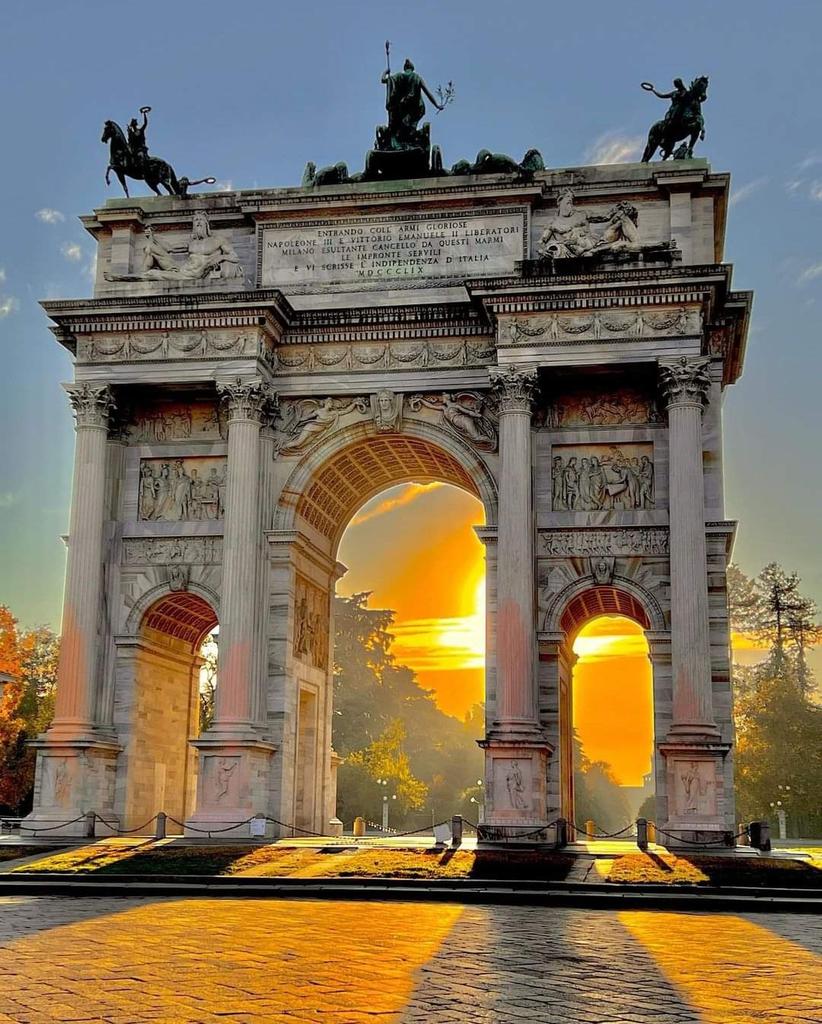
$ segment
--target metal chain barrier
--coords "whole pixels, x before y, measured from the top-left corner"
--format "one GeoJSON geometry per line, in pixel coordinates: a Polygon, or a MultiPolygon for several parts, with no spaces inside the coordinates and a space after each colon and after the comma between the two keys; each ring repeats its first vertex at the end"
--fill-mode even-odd
{"type": "Polygon", "coordinates": [[[233,831],[255,820],[256,816],[253,816],[224,828],[216,829],[203,829],[190,825],[184,823],[169,815],[166,815],[167,820],[172,822],[185,830],[204,834],[211,838],[213,834],[219,834],[233,831]]]}
{"type": "Polygon", "coordinates": [[[561,819],[556,819],[546,825],[515,835],[504,835],[498,839],[488,838],[487,834],[499,826],[477,825],[477,831],[478,839],[487,841],[498,842],[507,842],[514,840],[536,837],[541,835],[558,824],[561,819]]]}
{"type": "Polygon", "coordinates": [[[34,828],[29,826],[21,825],[21,831],[25,830],[36,834],[44,832],[50,832],[70,826],[86,819],[86,815],[84,814],[70,821],[63,822],[51,827],[41,828],[34,828]]]}
{"type": "Polygon", "coordinates": [[[94,818],[103,824],[112,831],[115,835],[129,835],[141,833],[149,826],[156,822],[160,812],[138,827],[133,829],[122,829],[111,824],[94,811],[94,818]]]}
{"type": "Polygon", "coordinates": [[[676,842],[695,847],[727,846],[737,839],[748,834],[748,829],[746,828],[735,834],[728,837],[724,836],[717,840],[706,840],[702,842],[695,842],[676,835],[666,831],[657,826],[653,823],[655,826],[657,834],[663,835],[676,842]]]}
{"type": "MultiPolygon", "coordinates": [[[[630,823],[618,831],[611,833],[607,833],[597,830],[593,838],[598,839],[606,839],[615,838],[629,832],[633,834],[635,827],[635,823],[630,823]]],[[[578,825],[572,822],[568,826],[572,829],[579,835],[588,836],[587,829],[580,829],[578,825]]]]}
{"type": "Polygon", "coordinates": [[[278,825],[283,828],[291,830],[293,832],[295,831],[308,836],[320,838],[329,838],[327,835],[304,829],[292,824],[290,825],[266,815],[263,820],[278,825]]]}

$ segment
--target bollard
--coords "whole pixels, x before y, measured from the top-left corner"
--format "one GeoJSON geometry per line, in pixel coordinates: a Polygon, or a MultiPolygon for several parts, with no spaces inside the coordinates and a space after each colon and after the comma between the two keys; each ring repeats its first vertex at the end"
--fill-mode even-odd
{"type": "Polygon", "coordinates": [[[84,828],[84,837],[89,838],[94,838],[95,836],[96,813],[93,811],[89,811],[85,813],[84,828]]]}
{"type": "Polygon", "coordinates": [[[647,839],[649,844],[656,844],[657,837],[656,832],[656,826],[654,822],[648,820],[647,825],[647,839]]]}
{"type": "Polygon", "coordinates": [[[770,829],[768,821],[755,821],[750,823],[749,829],[750,845],[762,852],[767,852],[771,850],[770,829]]]}
{"type": "Polygon", "coordinates": [[[354,819],[353,826],[353,834],[355,838],[364,836],[366,832],[366,827],[365,818],[359,816],[354,819]]]}
{"type": "Polygon", "coordinates": [[[343,830],[344,828],[343,823],[339,818],[335,817],[330,819],[328,825],[328,835],[332,837],[339,838],[343,836],[343,830]]]}
{"type": "Polygon", "coordinates": [[[451,823],[452,846],[457,847],[461,845],[463,833],[463,819],[461,815],[457,814],[452,816],[451,823]]]}
{"type": "Polygon", "coordinates": [[[568,845],[568,821],[564,818],[561,817],[556,819],[556,847],[563,847],[568,845]]]}
{"type": "Polygon", "coordinates": [[[166,837],[167,817],[165,813],[161,811],[157,815],[155,825],[155,839],[165,839],[166,837]]]}
{"type": "Polygon", "coordinates": [[[646,852],[648,848],[648,821],[644,818],[639,818],[636,820],[637,836],[637,846],[641,851],[646,852]]]}
{"type": "Polygon", "coordinates": [[[750,846],[750,838],[748,832],[748,827],[746,823],[739,823],[737,829],[737,833],[739,833],[738,840],[738,845],[743,846],[750,846]]]}
{"type": "Polygon", "coordinates": [[[587,840],[594,840],[596,828],[595,823],[593,820],[590,819],[585,821],[585,832],[587,840]]]}

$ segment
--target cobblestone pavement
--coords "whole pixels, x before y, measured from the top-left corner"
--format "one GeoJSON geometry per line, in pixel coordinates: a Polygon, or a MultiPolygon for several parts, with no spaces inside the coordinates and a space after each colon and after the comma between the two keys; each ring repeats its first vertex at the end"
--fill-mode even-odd
{"type": "Polygon", "coordinates": [[[365,902],[217,899],[121,899],[0,897],[0,1024],[75,1021],[117,1024],[212,1024],[321,1021],[330,1023],[469,1024],[576,1024],[816,1024],[822,1017],[822,918],[802,915],[740,915],[365,902]]]}

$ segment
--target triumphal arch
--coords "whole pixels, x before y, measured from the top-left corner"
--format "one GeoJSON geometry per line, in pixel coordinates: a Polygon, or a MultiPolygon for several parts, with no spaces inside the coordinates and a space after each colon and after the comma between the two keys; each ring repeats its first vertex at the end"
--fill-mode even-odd
{"type": "Polygon", "coordinates": [[[252,814],[321,834],[334,829],[336,756],[332,748],[332,616],[339,539],[355,511],[379,490],[406,481],[446,481],[475,495],[483,504],[487,600],[486,719],[486,822],[499,836],[535,831],[573,813],[571,676],[576,632],[595,615],[620,612],[642,624],[653,668],[657,823],[689,840],[731,831],[734,823],[731,696],[726,570],[734,535],[723,504],[722,397],[741,372],[751,295],[734,291],[723,251],[729,180],[698,159],[547,170],[533,150],[520,166],[488,153],[445,172],[420,135],[416,177],[397,180],[387,127],[361,176],[310,167],[302,187],[112,200],[82,220],[98,245],[94,298],[45,302],[56,338],[74,358],[74,380],[64,386],[76,420],[76,451],[57,707],[53,725],[40,739],[33,825],[52,826],[93,810],[114,826],[135,829],[161,809],[191,828],[247,830],[252,814]],[[198,734],[199,645],[219,625],[217,705],[211,727],[198,734]]]}

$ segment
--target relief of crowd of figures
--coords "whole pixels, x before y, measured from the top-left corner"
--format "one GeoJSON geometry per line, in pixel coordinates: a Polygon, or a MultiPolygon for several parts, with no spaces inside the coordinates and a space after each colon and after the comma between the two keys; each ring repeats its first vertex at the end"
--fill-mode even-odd
{"type": "Polygon", "coordinates": [[[642,443],[622,446],[593,446],[563,447],[564,454],[559,455],[555,446],[551,464],[552,511],[648,510],[654,508],[654,467],[650,456],[651,446],[642,443]]]}
{"type": "Polygon", "coordinates": [[[628,528],[615,530],[594,530],[586,529],[570,531],[553,531],[542,533],[542,543],[546,555],[556,557],[593,556],[610,556],[644,554],[649,555],[667,555],[669,551],[669,535],[667,528],[628,528]]]}
{"type": "Polygon", "coordinates": [[[226,461],[224,457],[197,457],[168,460],[158,459],[141,459],[139,487],[139,519],[145,521],[158,521],[175,522],[193,520],[217,520],[223,518],[226,476],[226,461]]]}
{"type": "Polygon", "coordinates": [[[553,397],[538,412],[534,422],[550,429],[573,427],[609,426],[627,424],[646,424],[659,422],[661,418],[654,397],[636,388],[624,387],[601,391],[587,390],[573,391],[553,397]]]}
{"type": "Polygon", "coordinates": [[[152,443],[176,440],[205,439],[224,440],[227,436],[227,426],[224,411],[218,403],[203,401],[187,403],[171,403],[148,405],[139,412],[129,430],[129,437],[133,442],[152,443]]]}

